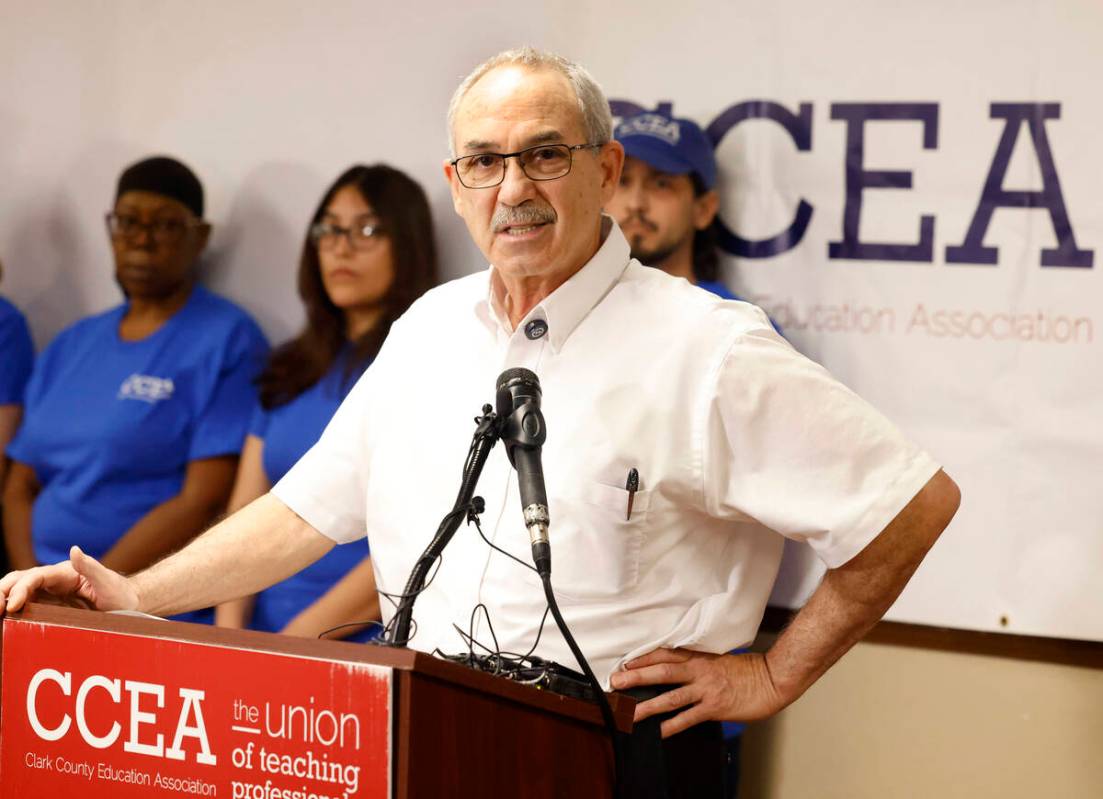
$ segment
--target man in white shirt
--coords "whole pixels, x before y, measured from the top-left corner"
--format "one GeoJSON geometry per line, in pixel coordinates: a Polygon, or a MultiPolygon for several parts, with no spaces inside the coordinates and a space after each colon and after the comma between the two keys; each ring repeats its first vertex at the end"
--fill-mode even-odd
{"type": "MultiPolygon", "coordinates": [[[[75,550],[70,562],[8,575],[0,583],[9,611],[19,608],[34,590],[76,595],[103,609],[130,608],[166,615],[260,590],[312,562],[335,544],[368,529],[380,590],[396,594],[452,500],[476,414],[505,367],[526,367],[540,374],[548,432],[542,455],[549,496],[554,584],[567,621],[600,679],[615,688],[678,685],[637,706],[637,719],[675,712],[660,728],[667,737],[706,720],[764,718],[795,700],[883,615],[958,507],[958,489],[933,461],[861,400],[787,345],[754,306],[728,302],[629,259],[628,243],[602,209],[616,189],[623,158],[602,92],[580,66],[527,49],[499,55],[478,68],[458,88],[448,115],[455,156],[444,165],[455,207],[492,268],[431,290],[395,325],[385,346],[314,449],[269,493],[213,528],[184,550],[140,574],[124,579],[75,550]],[[754,638],[778,564],[782,543],[780,534],[810,542],[830,568],[819,589],[767,654],[720,655],[754,638]],[[640,479],[630,505],[625,477],[634,468],[640,479]]],[[[466,650],[452,623],[466,629],[474,606],[486,605],[501,650],[526,651],[535,640],[545,605],[537,576],[464,528],[446,550],[432,585],[417,600],[412,647],[466,650]]],[[[483,529],[495,545],[527,562],[529,546],[511,469],[502,450],[492,453],[477,490],[486,500],[483,529]]],[[[537,654],[573,666],[569,651],[556,631],[545,628],[537,654]]]]}

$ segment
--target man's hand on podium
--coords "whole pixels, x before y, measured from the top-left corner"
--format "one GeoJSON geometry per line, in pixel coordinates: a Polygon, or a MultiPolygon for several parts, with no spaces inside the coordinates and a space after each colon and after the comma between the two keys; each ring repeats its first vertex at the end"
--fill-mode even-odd
{"type": "Polygon", "coordinates": [[[137,610],[139,605],[138,595],[130,580],[118,573],[111,570],[73,545],[70,551],[70,560],[51,565],[10,572],[0,580],[0,601],[4,602],[5,613],[20,610],[28,600],[104,610],[137,610]]]}

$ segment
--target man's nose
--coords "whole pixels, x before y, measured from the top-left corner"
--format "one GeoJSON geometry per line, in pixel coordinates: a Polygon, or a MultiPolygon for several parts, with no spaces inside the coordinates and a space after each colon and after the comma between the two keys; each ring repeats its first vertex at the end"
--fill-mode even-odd
{"type": "Polygon", "coordinates": [[[626,203],[629,209],[633,211],[647,211],[649,204],[649,195],[641,181],[635,181],[625,188],[626,198],[626,203]]]}
{"type": "Polygon", "coordinates": [[[136,225],[132,233],[127,239],[127,244],[134,249],[152,249],[154,242],[152,225],[143,223],[136,225]]]}
{"type": "Polygon", "coordinates": [[[502,204],[515,206],[533,197],[535,193],[534,181],[526,175],[518,158],[512,157],[505,160],[503,167],[505,171],[502,183],[499,188],[498,199],[502,204]]]}

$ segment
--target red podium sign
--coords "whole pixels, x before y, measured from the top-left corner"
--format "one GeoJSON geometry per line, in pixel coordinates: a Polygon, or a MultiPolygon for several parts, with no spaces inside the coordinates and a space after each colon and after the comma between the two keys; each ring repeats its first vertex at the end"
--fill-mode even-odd
{"type": "Polygon", "coordinates": [[[74,796],[110,799],[161,797],[218,797],[222,799],[388,799],[391,795],[392,669],[384,666],[232,648],[215,644],[52,625],[16,618],[3,619],[2,670],[3,733],[0,737],[0,799],[30,799],[74,796]]]}

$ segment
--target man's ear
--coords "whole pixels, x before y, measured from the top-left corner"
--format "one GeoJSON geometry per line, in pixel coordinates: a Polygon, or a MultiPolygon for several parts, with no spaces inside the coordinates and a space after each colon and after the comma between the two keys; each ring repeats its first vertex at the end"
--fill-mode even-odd
{"type": "Polygon", "coordinates": [[[697,230],[704,230],[712,223],[718,211],[719,203],[719,198],[718,194],[715,190],[711,190],[694,199],[693,212],[693,217],[694,225],[697,230]]]}
{"type": "Polygon", "coordinates": [[[445,178],[449,185],[454,209],[457,214],[462,216],[461,210],[460,197],[461,186],[456,175],[455,168],[450,161],[446,159],[442,165],[445,178]]]}
{"type": "Polygon", "coordinates": [[[598,154],[602,183],[601,187],[602,195],[602,207],[607,206],[614,196],[619,186],[620,177],[624,164],[625,155],[623,147],[619,142],[612,140],[604,145],[598,154]]]}
{"type": "Polygon", "coordinates": [[[195,254],[197,258],[206,248],[208,244],[212,230],[212,225],[208,222],[204,222],[195,228],[195,234],[196,238],[195,245],[195,254]]]}

